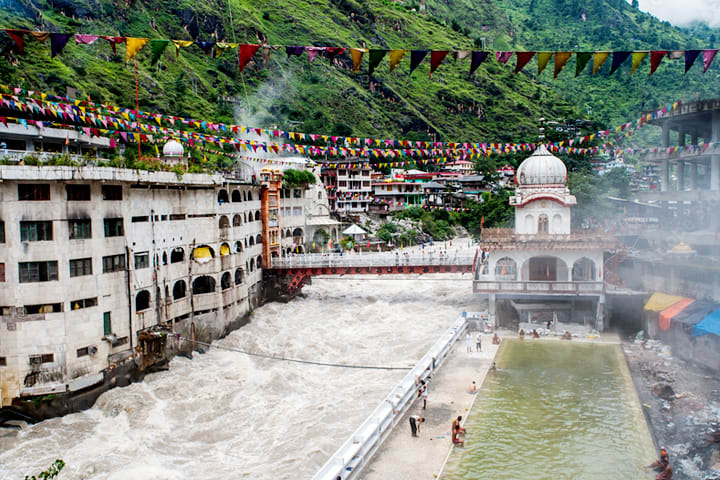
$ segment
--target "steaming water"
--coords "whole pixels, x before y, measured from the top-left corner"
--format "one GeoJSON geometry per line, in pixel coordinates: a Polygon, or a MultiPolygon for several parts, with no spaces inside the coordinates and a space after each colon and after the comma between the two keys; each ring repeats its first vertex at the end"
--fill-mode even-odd
{"type": "MultiPolygon", "coordinates": [[[[59,457],[67,463],[60,479],[154,479],[285,479],[310,478],[407,372],[403,371],[361,370],[302,365],[269,360],[211,348],[207,354],[173,359],[170,370],[148,376],[144,382],[112,390],[101,396],[92,409],[30,426],[18,433],[0,430],[0,479],[22,479],[27,474],[38,474],[59,457]]],[[[256,311],[251,323],[218,342],[222,345],[297,358],[334,362],[377,365],[412,366],[463,311],[479,309],[467,275],[463,280],[449,280],[447,276],[442,280],[422,281],[406,280],[326,279],[304,288],[309,297],[286,304],[267,304],[256,311]]]]}
{"type": "Polygon", "coordinates": [[[468,432],[464,449],[455,449],[443,478],[448,480],[469,479],[517,480],[530,478],[559,480],[602,479],[642,479],[655,478],[643,467],[654,460],[653,445],[618,346],[544,341],[505,341],[497,357],[498,371],[488,376],[465,426],[468,432]]]}

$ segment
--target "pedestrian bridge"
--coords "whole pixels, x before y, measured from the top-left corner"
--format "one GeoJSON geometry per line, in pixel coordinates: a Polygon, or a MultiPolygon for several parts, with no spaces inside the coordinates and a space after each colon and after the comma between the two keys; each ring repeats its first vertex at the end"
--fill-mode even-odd
{"type": "Polygon", "coordinates": [[[303,287],[309,278],[320,275],[345,275],[366,274],[379,275],[445,273],[472,273],[478,253],[475,249],[464,252],[451,251],[441,254],[437,251],[431,253],[428,249],[426,253],[414,251],[410,252],[347,253],[339,254],[307,254],[277,258],[271,258],[271,264],[266,270],[268,274],[279,279],[286,293],[293,294],[303,287]]]}

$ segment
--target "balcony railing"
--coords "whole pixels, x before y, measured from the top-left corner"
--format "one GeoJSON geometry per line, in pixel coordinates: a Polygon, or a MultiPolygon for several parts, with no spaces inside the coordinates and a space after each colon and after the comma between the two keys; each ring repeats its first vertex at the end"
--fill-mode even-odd
{"type": "Polygon", "coordinates": [[[534,293],[593,294],[599,294],[603,292],[604,283],[595,281],[512,281],[490,280],[474,280],[474,292],[534,293]]]}
{"type": "Polygon", "coordinates": [[[322,254],[306,254],[281,258],[272,258],[271,268],[309,268],[332,267],[374,267],[397,266],[467,265],[471,265],[474,258],[474,252],[461,254],[450,254],[441,256],[437,254],[420,254],[404,255],[398,251],[397,255],[392,252],[380,252],[376,253],[322,254]]]}
{"type": "Polygon", "coordinates": [[[99,162],[107,162],[108,160],[96,157],[72,154],[68,154],[57,152],[39,152],[27,150],[20,150],[0,149],[0,159],[6,161],[19,163],[30,159],[37,160],[42,163],[53,162],[59,158],[65,159],[83,165],[93,165],[99,162]]]}

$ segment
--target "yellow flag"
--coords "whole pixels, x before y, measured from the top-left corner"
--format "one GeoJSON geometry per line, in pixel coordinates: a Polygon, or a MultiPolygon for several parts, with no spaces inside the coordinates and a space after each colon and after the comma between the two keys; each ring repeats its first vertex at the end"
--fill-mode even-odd
{"type": "Polygon", "coordinates": [[[573,54],[572,52],[556,52],[555,54],[554,75],[554,79],[556,79],[558,75],[563,68],[569,60],[573,54]]]}
{"type": "Polygon", "coordinates": [[[609,56],[611,52],[595,52],[593,60],[593,66],[592,75],[596,74],[597,72],[602,66],[609,56]]]}
{"type": "Polygon", "coordinates": [[[350,53],[354,66],[354,70],[353,68],[354,73],[358,73],[359,71],[362,60],[364,53],[368,51],[367,49],[350,49],[350,53]]]}
{"type": "Polygon", "coordinates": [[[175,45],[176,51],[176,56],[179,56],[179,51],[181,47],[184,48],[188,47],[193,44],[193,41],[181,40],[172,40],[173,44],[175,45]]]}
{"type": "Polygon", "coordinates": [[[396,67],[407,52],[407,50],[390,50],[389,54],[390,70],[388,71],[392,72],[396,67]]]}
{"type": "Polygon", "coordinates": [[[631,74],[635,72],[649,52],[647,51],[640,51],[636,52],[632,52],[632,59],[631,74]]]}
{"type": "Polygon", "coordinates": [[[148,38],[142,38],[126,37],[126,62],[134,58],[137,54],[144,46],[149,40],[148,38]]]}
{"type": "Polygon", "coordinates": [[[553,52],[538,52],[537,54],[538,68],[538,75],[540,75],[545,68],[552,57],[553,56],[553,52]]]}
{"type": "Polygon", "coordinates": [[[155,149],[157,157],[161,156],[160,155],[159,150],[157,144],[153,145],[155,146],[155,149]]]}

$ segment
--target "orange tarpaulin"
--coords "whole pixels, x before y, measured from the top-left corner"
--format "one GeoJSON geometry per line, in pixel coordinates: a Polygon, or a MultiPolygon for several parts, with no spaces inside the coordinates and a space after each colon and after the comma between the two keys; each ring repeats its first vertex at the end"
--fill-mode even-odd
{"type": "Polygon", "coordinates": [[[684,298],[661,312],[659,318],[659,324],[660,328],[664,331],[668,330],[670,326],[670,320],[684,309],[695,301],[696,299],[684,298]]]}

